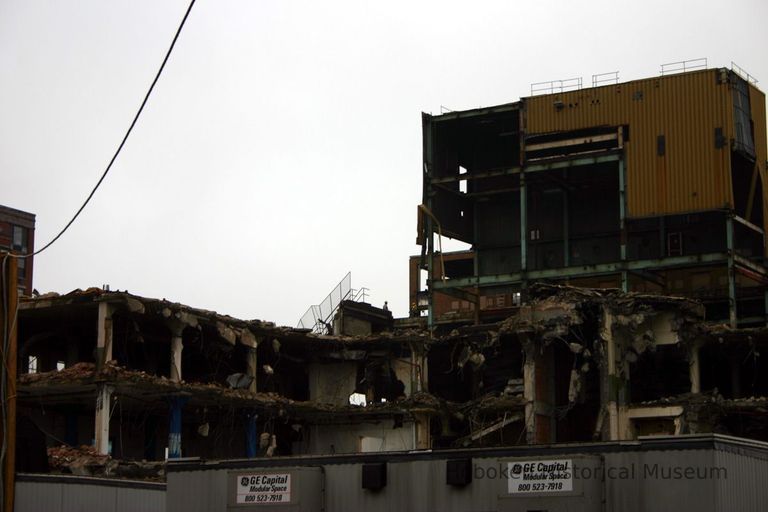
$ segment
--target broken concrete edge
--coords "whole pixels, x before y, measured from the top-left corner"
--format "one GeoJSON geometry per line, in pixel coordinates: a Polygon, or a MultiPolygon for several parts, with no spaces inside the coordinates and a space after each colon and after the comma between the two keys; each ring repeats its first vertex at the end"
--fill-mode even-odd
{"type": "MultiPolygon", "coordinates": [[[[215,326],[223,339],[230,343],[243,336],[242,331],[247,330],[244,335],[248,343],[255,338],[271,337],[346,345],[358,343],[383,341],[404,342],[422,341],[427,343],[433,340],[428,331],[417,328],[402,329],[365,336],[340,336],[315,334],[306,329],[278,326],[272,322],[256,319],[244,320],[171,301],[143,297],[120,291],[106,291],[99,288],[89,288],[85,290],[76,290],[64,295],[52,293],[22,300],[20,310],[25,311],[78,304],[109,302],[116,306],[122,306],[125,312],[147,315],[153,314],[165,319],[172,319],[196,329],[201,321],[215,326]]],[[[674,309],[700,321],[703,317],[703,307],[697,302],[686,298],[644,294],[633,292],[627,293],[612,289],[592,289],[537,283],[529,288],[530,301],[520,309],[519,314],[514,314],[504,321],[488,325],[485,329],[505,332],[534,330],[540,332],[545,331],[554,324],[561,324],[564,316],[577,325],[584,307],[600,305],[618,314],[629,315],[663,309],[674,309]]],[[[469,334],[478,327],[466,326],[458,329],[458,337],[469,334]]],[[[449,340],[456,336],[438,336],[437,340],[449,340]]]]}
{"type": "Polygon", "coordinates": [[[90,394],[97,385],[108,385],[113,387],[116,394],[130,395],[132,391],[137,393],[151,390],[158,399],[176,394],[184,394],[190,397],[193,406],[197,397],[201,402],[272,410],[279,409],[298,420],[307,415],[313,416],[331,413],[335,416],[341,415],[358,416],[374,416],[380,414],[418,414],[435,415],[448,411],[453,414],[460,414],[468,409],[475,409],[489,412],[522,406],[523,402],[517,398],[484,396],[466,403],[457,403],[446,401],[425,392],[415,392],[411,396],[394,401],[372,403],[364,407],[352,405],[340,406],[317,401],[296,401],[274,393],[253,392],[245,389],[231,389],[215,383],[174,382],[165,377],[154,376],[142,371],[130,370],[116,365],[110,360],[101,371],[97,371],[93,363],[80,363],[59,371],[31,374],[24,374],[19,377],[19,400],[24,401],[26,397],[33,397],[37,400],[44,394],[71,393],[73,389],[88,386],[83,392],[90,394]]]}
{"type": "Polygon", "coordinates": [[[156,317],[166,323],[170,331],[178,335],[177,329],[184,328],[200,329],[202,325],[209,326],[217,332],[222,343],[233,345],[237,342],[253,348],[262,340],[276,339],[303,344],[320,344],[324,347],[350,348],[389,342],[396,343],[413,343],[428,342],[429,334],[425,331],[414,329],[406,329],[393,332],[384,332],[366,336],[320,335],[305,329],[282,326],[258,319],[244,320],[170,301],[143,297],[120,291],[106,291],[99,288],[89,288],[85,290],[76,290],[64,295],[52,293],[23,299],[20,305],[21,314],[31,315],[35,311],[68,306],[87,306],[105,302],[111,304],[114,311],[129,315],[156,317]]]}
{"type": "Polygon", "coordinates": [[[149,482],[165,482],[165,475],[166,461],[142,461],[114,459],[109,455],[99,454],[93,446],[72,447],[63,445],[46,448],[50,472],[49,475],[66,474],[83,477],[99,477],[111,479],[148,481],[149,482]]]}

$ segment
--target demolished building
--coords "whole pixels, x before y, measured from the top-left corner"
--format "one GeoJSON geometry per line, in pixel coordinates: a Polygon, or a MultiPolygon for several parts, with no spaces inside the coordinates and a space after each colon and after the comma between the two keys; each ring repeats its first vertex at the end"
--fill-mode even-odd
{"type": "Polygon", "coordinates": [[[458,327],[443,335],[407,328],[364,336],[322,335],[257,320],[245,321],[163,300],[143,298],[129,293],[91,289],[60,296],[50,295],[22,301],[19,317],[19,352],[22,363],[36,360],[35,374],[22,364],[18,388],[19,411],[48,436],[48,444],[95,445],[97,452],[121,460],[164,460],[182,455],[212,459],[258,457],[258,433],[275,434],[278,454],[286,456],[634,439],[642,435],[716,432],[768,440],[768,369],[758,355],[768,340],[768,329],[736,330],[702,323],[703,307],[691,299],[602,290],[541,285],[532,288],[530,301],[502,322],[458,327]],[[350,405],[350,394],[366,395],[366,406],[350,405]]]}
{"type": "MultiPolygon", "coordinates": [[[[450,494],[471,483],[472,456],[542,460],[556,456],[566,465],[579,457],[598,463],[620,466],[622,450],[649,445],[732,450],[765,463],[768,457],[768,404],[768,364],[760,357],[768,345],[768,272],[765,267],[765,95],[735,70],[717,69],[531,97],[512,104],[424,117],[424,197],[418,227],[422,254],[410,259],[410,318],[393,319],[391,312],[341,297],[338,314],[291,329],[260,320],[245,320],[173,302],[95,288],[22,299],[18,315],[19,372],[17,397],[21,419],[30,428],[20,429],[21,471],[44,472],[46,463],[29,455],[47,447],[54,470],[73,474],[163,480],[167,467],[218,474],[216,502],[207,503],[185,483],[168,495],[196,510],[236,508],[241,497],[296,500],[303,482],[321,482],[326,465],[353,465],[365,492],[355,495],[361,505],[386,485],[386,458],[393,453],[410,472],[424,460],[445,465],[450,494]],[[236,480],[251,473],[224,472],[224,468],[284,468],[270,473],[295,485],[293,494],[238,493],[236,480]],[[439,246],[444,235],[471,244],[467,251],[443,253],[439,246]]],[[[478,489],[491,489],[488,507],[513,493],[484,483],[478,489]]],[[[349,487],[340,477],[331,483],[337,510],[347,509],[337,490],[349,487]]],[[[588,500],[597,510],[604,490],[596,483],[588,500]]],[[[323,503],[318,489],[303,503],[323,503]]]]}

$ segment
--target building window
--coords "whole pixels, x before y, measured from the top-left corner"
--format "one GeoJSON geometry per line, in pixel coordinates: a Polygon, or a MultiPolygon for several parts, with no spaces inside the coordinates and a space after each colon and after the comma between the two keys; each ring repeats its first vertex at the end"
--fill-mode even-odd
{"type": "Polygon", "coordinates": [[[27,230],[20,226],[14,225],[12,228],[12,249],[18,251],[26,253],[27,251],[27,243],[28,239],[27,234],[27,230]]]}
{"type": "Polygon", "coordinates": [[[26,281],[26,258],[17,258],[17,279],[19,284],[24,284],[26,281]]]}
{"type": "Polygon", "coordinates": [[[38,373],[38,361],[36,356],[28,356],[27,373],[32,374],[38,373]]]}

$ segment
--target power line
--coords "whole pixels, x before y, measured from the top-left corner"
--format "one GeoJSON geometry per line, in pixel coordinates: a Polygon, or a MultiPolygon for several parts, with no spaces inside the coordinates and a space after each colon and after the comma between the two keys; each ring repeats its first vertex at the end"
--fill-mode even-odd
{"type": "Polygon", "coordinates": [[[32,257],[44,251],[59,239],[68,229],[74,222],[90,201],[106,177],[126,142],[138,120],[155,86],[161,75],[194,4],[196,0],[191,1],[160,66],[143,100],[130,125],[122,140],[102,175],[89,194],[84,202],[74,215],[59,233],[54,238],[41,248],[31,254],[21,255],[11,254],[10,257],[23,258],[32,257]]]}

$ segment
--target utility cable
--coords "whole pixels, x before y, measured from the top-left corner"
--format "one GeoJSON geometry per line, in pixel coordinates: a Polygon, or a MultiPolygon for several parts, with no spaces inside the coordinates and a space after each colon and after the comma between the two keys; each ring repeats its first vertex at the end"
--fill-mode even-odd
{"type": "Polygon", "coordinates": [[[20,259],[34,256],[44,251],[59,239],[68,229],[74,222],[90,201],[110,171],[113,164],[116,160],[138,120],[153,90],[161,75],[194,4],[196,0],[191,1],[160,66],[142,102],[120,144],[111,159],[105,170],[83,203],[74,215],[64,227],[54,238],[41,248],[32,253],[23,255],[11,254],[11,257],[20,258],[20,259]]]}

